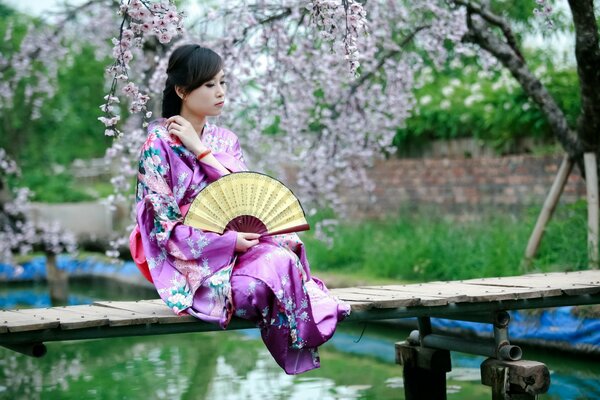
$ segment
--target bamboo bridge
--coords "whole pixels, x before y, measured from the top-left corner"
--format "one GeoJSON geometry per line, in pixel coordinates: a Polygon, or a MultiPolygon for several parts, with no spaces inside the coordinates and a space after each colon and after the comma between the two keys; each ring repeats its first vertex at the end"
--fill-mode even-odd
{"type": "MultiPolygon", "coordinates": [[[[404,367],[404,388],[407,399],[446,399],[445,374],[451,370],[450,351],[464,352],[489,357],[481,366],[482,383],[492,387],[493,399],[532,399],[548,390],[550,380],[548,368],[540,362],[522,360],[522,349],[510,343],[508,332],[510,318],[508,310],[533,309],[575,305],[600,304],[600,270],[536,274],[520,276],[400,285],[351,287],[331,290],[334,294],[352,305],[352,314],[344,322],[358,322],[417,317],[419,329],[412,332],[405,341],[396,343],[396,361],[404,367]],[[489,340],[457,337],[431,332],[431,317],[493,324],[494,335],[489,340]]],[[[133,301],[99,301],[92,304],[36,309],[0,310],[0,345],[38,358],[46,353],[45,342],[193,332],[218,331],[220,327],[200,321],[191,316],[176,316],[160,299],[133,301]]],[[[254,328],[253,324],[241,319],[234,318],[227,329],[254,328]]]]}

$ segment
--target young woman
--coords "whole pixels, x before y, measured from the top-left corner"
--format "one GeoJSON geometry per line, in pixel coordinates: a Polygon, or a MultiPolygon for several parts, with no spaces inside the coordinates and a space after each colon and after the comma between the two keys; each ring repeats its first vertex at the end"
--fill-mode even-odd
{"type": "Polygon", "coordinates": [[[134,231],[131,242],[134,259],[146,277],[154,283],[162,299],[178,314],[190,314],[204,321],[217,323],[224,329],[233,315],[256,322],[261,331],[262,338],[277,363],[289,374],[296,374],[319,367],[318,347],[332,336],[338,322],[350,313],[350,306],[329,295],[323,282],[311,276],[304,246],[296,234],[289,234],[261,237],[254,233],[227,231],[221,235],[192,228],[181,223],[190,204],[202,188],[222,176],[234,172],[247,170],[237,136],[228,130],[208,123],[207,117],[219,115],[225,103],[226,81],[222,59],[212,50],[196,45],[187,45],[177,48],[171,55],[167,71],[168,76],[163,95],[162,117],[148,126],[148,137],[141,151],[137,191],[137,221],[139,231],[134,231]]]}

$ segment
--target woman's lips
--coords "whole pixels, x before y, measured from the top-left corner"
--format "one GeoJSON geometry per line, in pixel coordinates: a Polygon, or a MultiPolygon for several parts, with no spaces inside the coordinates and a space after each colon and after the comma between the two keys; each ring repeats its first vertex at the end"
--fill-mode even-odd
{"type": "Polygon", "coordinates": [[[214,105],[217,107],[223,107],[224,103],[225,102],[220,102],[214,105]]]}

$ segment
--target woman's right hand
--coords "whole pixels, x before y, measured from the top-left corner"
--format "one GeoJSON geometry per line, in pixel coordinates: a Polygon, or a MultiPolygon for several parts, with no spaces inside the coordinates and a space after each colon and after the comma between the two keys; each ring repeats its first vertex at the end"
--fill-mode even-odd
{"type": "Polygon", "coordinates": [[[255,233],[241,232],[237,232],[237,238],[235,247],[235,251],[240,252],[246,252],[250,248],[255,245],[259,244],[259,237],[262,235],[255,233]]]}
{"type": "Polygon", "coordinates": [[[196,155],[200,154],[208,148],[202,142],[199,135],[189,121],[179,115],[175,115],[166,120],[167,124],[168,133],[179,138],[182,143],[185,147],[196,155]]]}

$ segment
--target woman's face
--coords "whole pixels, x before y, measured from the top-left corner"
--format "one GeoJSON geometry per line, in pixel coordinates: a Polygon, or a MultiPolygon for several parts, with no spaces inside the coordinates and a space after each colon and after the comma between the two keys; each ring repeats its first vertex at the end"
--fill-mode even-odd
{"type": "Polygon", "coordinates": [[[192,114],[200,117],[220,115],[225,102],[226,84],[224,77],[224,71],[222,70],[209,81],[200,86],[182,97],[182,115],[186,111],[192,114]]]}

